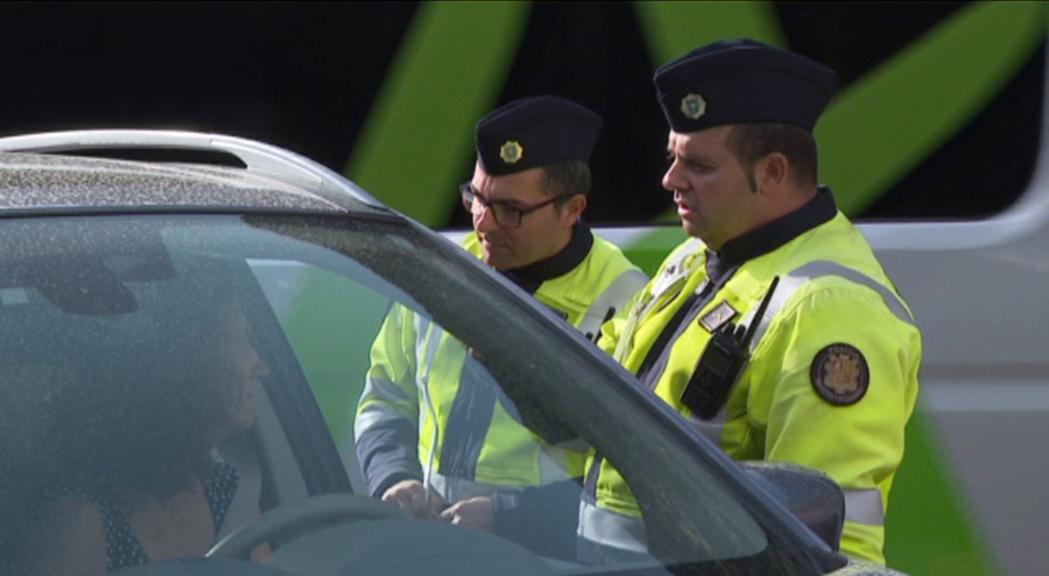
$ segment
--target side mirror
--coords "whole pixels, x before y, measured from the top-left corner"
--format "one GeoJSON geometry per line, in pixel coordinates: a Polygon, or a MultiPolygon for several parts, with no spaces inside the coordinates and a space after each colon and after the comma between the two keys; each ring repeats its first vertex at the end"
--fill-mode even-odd
{"type": "Polygon", "coordinates": [[[796,517],[834,550],[838,551],[842,533],[845,514],[845,503],[843,491],[830,477],[819,471],[794,464],[775,462],[754,461],[741,463],[743,467],[759,484],[796,517]]]}

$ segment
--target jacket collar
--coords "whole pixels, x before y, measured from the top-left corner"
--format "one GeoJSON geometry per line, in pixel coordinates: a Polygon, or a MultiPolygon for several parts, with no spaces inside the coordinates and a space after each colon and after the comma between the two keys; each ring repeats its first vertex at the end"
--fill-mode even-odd
{"type": "Polygon", "coordinates": [[[507,278],[531,294],[535,293],[543,282],[564,275],[576,268],[587,257],[594,243],[593,235],[589,227],[581,221],[572,228],[572,235],[569,241],[563,249],[549,258],[515,269],[499,271],[507,278]]]}
{"type": "Polygon", "coordinates": [[[815,196],[801,207],[762,226],[746,233],[726,243],[718,253],[707,251],[707,270],[709,276],[716,278],[752,259],[759,257],[776,249],[806,232],[832,219],[838,213],[830,188],[820,185],[815,196]]]}

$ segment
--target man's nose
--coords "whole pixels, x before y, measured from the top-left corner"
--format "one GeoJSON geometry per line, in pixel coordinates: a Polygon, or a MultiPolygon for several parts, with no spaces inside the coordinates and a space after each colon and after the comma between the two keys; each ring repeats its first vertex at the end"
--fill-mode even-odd
{"type": "Polygon", "coordinates": [[[679,174],[677,167],[677,163],[675,160],[667,170],[663,176],[661,183],[664,189],[672,192],[676,190],[680,190],[684,188],[685,184],[679,174]]]}
{"type": "Polygon", "coordinates": [[[477,203],[473,209],[473,218],[474,226],[477,231],[486,231],[498,228],[498,224],[495,220],[493,211],[490,207],[477,203]]]}

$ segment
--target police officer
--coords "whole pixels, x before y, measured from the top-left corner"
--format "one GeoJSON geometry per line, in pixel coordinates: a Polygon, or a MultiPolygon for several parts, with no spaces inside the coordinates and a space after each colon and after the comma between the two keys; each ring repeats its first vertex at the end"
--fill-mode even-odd
{"type": "MultiPolygon", "coordinates": [[[[830,190],[817,184],[817,153],[811,131],[831,96],[837,77],[830,69],[797,54],[749,40],[733,40],[707,45],[659,68],[654,77],[660,104],[670,127],[667,149],[670,163],[661,183],[672,193],[683,228],[691,238],[672,252],[624,318],[606,324],[600,344],[649,388],[734,459],[792,462],[824,471],[844,489],[847,515],[840,549],[850,556],[883,563],[884,515],[893,478],[904,452],[904,428],[915,404],[922,341],[914,319],[859,231],[837,210],[830,190]]],[[[647,538],[639,508],[622,476],[598,454],[590,460],[579,519],[580,551],[593,560],[646,550],[647,538]]]]}
{"type": "MultiPolygon", "coordinates": [[[[355,424],[357,452],[371,493],[419,518],[439,518],[457,524],[495,530],[507,536],[525,537],[532,527],[557,523],[549,515],[565,515],[566,532],[558,540],[574,554],[575,510],[562,504],[578,500],[587,451],[586,444],[547,444],[523,427],[514,407],[469,350],[451,336],[404,307],[393,306],[372,348],[372,361],[355,424]],[[539,486],[553,486],[555,491],[524,490],[539,486]],[[557,489],[570,491],[567,500],[557,489]]],[[[601,117],[577,104],[557,97],[545,96],[515,101],[490,113],[476,125],[476,163],[472,179],[459,188],[465,208],[472,214],[474,231],[464,240],[465,247],[594,340],[599,337],[601,324],[620,311],[648,279],[613,245],[595,236],[581,220],[590,187],[589,157],[601,126],[601,117]]],[[[565,555],[564,550],[543,552],[565,555]]]]}

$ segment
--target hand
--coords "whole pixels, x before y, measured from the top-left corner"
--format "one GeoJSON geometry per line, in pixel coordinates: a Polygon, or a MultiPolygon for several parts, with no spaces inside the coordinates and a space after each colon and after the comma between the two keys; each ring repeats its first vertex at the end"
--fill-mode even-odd
{"type": "Polygon", "coordinates": [[[417,480],[402,480],[385,491],[381,501],[393,503],[410,516],[419,519],[436,519],[440,511],[446,505],[441,498],[434,494],[430,494],[429,503],[427,503],[427,491],[421,482],[417,480]]]}
{"type": "Polygon", "coordinates": [[[491,497],[474,497],[456,503],[445,510],[440,515],[440,519],[452,524],[489,531],[493,531],[493,510],[491,497]]]}

